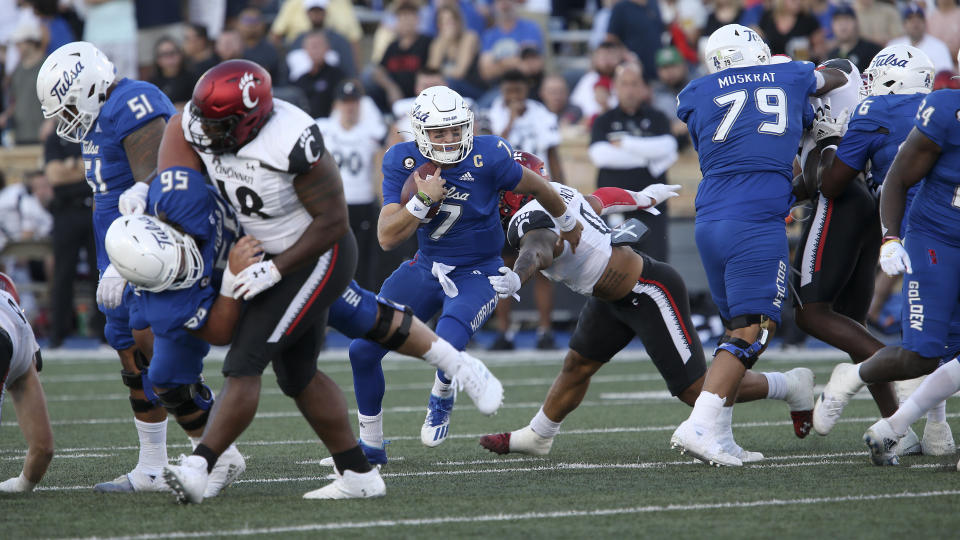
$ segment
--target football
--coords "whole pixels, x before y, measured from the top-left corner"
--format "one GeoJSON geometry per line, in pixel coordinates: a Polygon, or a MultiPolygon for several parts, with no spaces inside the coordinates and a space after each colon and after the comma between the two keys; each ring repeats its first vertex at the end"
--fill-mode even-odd
{"type": "MultiPolygon", "coordinates": [[[[420,177],[424,179],[435,172],[438,167],[431,162],[426,162],[420,166],[410,174],[404,183],[401,193],[401,204],[405,204],[419,191],[415,179],[415,175],[419,173],[420,177]]],[[[440,202],[436,202],[431,208],[425,219],[429,219],[435,216],[439,212],[440,202]]]]}

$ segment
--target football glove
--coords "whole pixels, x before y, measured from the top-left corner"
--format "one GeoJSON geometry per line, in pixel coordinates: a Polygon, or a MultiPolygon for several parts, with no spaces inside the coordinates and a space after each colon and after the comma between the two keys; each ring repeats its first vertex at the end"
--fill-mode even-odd
{"type": "Polygon", "coordinates": [[[817,107],[812,129],[812,133],[815,140],[818,143],[831,138],[840,138],[845,134],[849,112],[845,109],[835,116],[828,103],[823,102],[817,107]]]}
{"type": "Polygon", "coordinates": [[[147,196],[149,188],[148,184],[141,182],[137,182],[132,186],[119,195],[118,206],[121,215],[141,214],[145,212],[147,201],[147,196]]]}
{"type": "Polygon", "coordinates": [[[249,300],[265,290],[270,288],[281,280],[281,275],[273,261],[262,261],[249,266],[235,276],[233,298],[238,299],[249,300]]]}
{"type": "Polygon", "coordinates": [[[495,276],[487,276],[493,288],[501,299],[512,297],[519,301],[519,296],[517,292],[522,285],[519,275],[514,272],[511,268],[504,266],[499,268],[499,272],[503,275],[495,276]]]}
{"type": "Polygon", "coordinates": [[[658,184],[653,184],[634,194],[635,199],[639,208],[653,215],[658,215],[661,213],[654,207],[670,198],[679,196],[678,192],[682,185],[677,184],[673,185],[658,184]]]}
{"type": "Polygon", "coordinates": [[[96,292],[96,298],[97,304],[102,305],[108,309],[113,309],[119,306],[122,302],[123,292],[127,282],[119,273],[111,263],[104,271],[100,278],[96,292]]]}
{"type": "Polygon", "coordinates": [[[879,262],[883,271],[890,276],[895,276],[904,273],[912,273],[911,261],[908,254],[899,239],[891,239],[884,243],[881,248],[879,262]]]}

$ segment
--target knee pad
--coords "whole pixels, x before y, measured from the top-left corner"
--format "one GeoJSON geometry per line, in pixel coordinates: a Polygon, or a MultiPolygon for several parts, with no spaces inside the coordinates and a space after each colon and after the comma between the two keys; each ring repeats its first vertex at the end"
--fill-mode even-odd
{"type": "Polygon", "coordinates": [[[409,337],[414,315],[412,310],[409,306],[398,304],[378,296],[377,301],[379,302],[377,320],[373,328],[367,333],[365,337],[382,344],[386,349],[394,350],[402,346],[409,337]],[[390,329],[395,312],[402,312],[402,319],[398,328],[391,334],[390,329]]]}
{"type": "Polygon", "coordinates": [[[214,401],[212,390],[201,382],[189,384],[183,384],[167,389],[158,389],[157,397],[161,405],[177,417],[184,416],[200,411],[209,411],[214,401]]]}
{"type": "Polygon", "coordinates": [[[729,330],[736,330],[742,328],[748,327],[754,324],[762,324],[770,319],[763,315],[752,315],[741,315],[728,320],[723,320],[724,326],[729,330]]]}
{"type": "Polygon", "coordinates": [[[754,343],[749,343],[744,340],[724,335],[719,339],[717,348],[714,353],[715,356],[720,350],[725,350],[739,359],[747,369],[752,369],[759,357],[760,353],[766,345],[769,332],[765,329],[761,329],[758,339],[754,343]]]}
{"type": "Polygon", "coordinates": [[[124,385],[131,389],[144,389],[142,374],[143,372],[138,373],[126,370],[121,370],[121,377],[124,385]]]}

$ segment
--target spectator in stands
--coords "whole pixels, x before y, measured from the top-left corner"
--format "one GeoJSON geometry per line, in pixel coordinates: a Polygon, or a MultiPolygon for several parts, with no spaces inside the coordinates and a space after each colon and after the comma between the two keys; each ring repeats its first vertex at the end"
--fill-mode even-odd
{"type": "Polygon", "coordinates": [[[10,242],[16,242],[44,238],[49,236],[53,225],[52,217],[44,206],[44,202],[49,203],[53,193],[43,171],[31,171],[25,174],[22,182],[7,185],[0,190],[0,246],[10,242]]]}
{"type": "Polygon", "coordinates": [[[950,56],[955,59],[960,48],[960,7],[958,7],[957,0],[936,0],[936,14],[927,20],[927,31],[933,36],[945,42],[950,50],[950,56]]]}
{"type": "MultiPolygon", "coordinates": [[[[849,7],[846,3],[838,5],[829,0],[810,0],[810,12],[817,20],[824,33],[824,42],[832,45],[835,37],[832,27],[832,20],[835,12],[838,7],[849,7]]],[[[825,54],[819,57],[826,57],[825,54]]]]}
{"type": "Polygon", "coordinates": [[[374,81],[383,93],[381,106],[386,105],[385,110],[389,110],[396,101],[406,97],[415,97],[414,90],[416,73],[427,64],[431,38],[418,33],[419,12],[415,4],[403,2],[395,8],[396,21],[394,29],[397,37],[388,47],[383,56],[379,65],[375,66],[372,75],[374,81]]]}
{"type": "Polygon", "coordinates": [[[421,13],[421,28],[424,34],[436,38],[443,31],[440,27],[442,22],[438,17],[442,8],[452,8],[457,11],[462,22],[463,27],[479,36],[486,30],[487,24],[485,17],[478,10],[474,2],[470,0],[432,0],[421,13]]]}
{"type": "Polygon", "coordinates": [[[193,74],[194,78],[194,82],[204,73],[220,62],[216,56],[213,43],[210,39],[207,30],[205,26],[197,24],[187,24],[184,29],[183,52],[185,56],[186,66],[193,74]]]}
{"type": "Polygon", "coordinates": [[[702,31],[702,36],[708,36],[721,27],[730,24],[740,24],[746,26],[756,27],[758,24],[763,13],[763,7],[761,3],[754,4],[749,8],[745,8],[742,0],[714,0],[714,10],[708,15],[706,23],[702,31]]]}
{"type": "Polygon", "coordinates": [[[853,6],[857,16],[859,30],[863,38],[884,48],[890,40],[900,36],[904,33],[900,14],[896,7],[883,0],[854,0],[853,6]]]}
{"type": "Polygon", "coordinates": [[[480,77],[478,68],[479,48],[479,35],[470,28],[465,27],[462,13],[456,3],[449,2],[436,8],[436,34],[429,48],[427,67],[441,72],[445,76],[446,85],[464,96],[477,100],[485,90],[483,81],[480,77]]]}
{"type": "Polygon", "coordinates": [[[359,47],[363,32],[351,0],[285,0],[273,22],[270,32],[278,43],[283,42],[291,45],[286,50],[298,49],[306,32],[317,29],[326,29],[331,49],[340,55],[338,66],[352,77],[358,73],[357,66],[362,66],[359,47]],[[308,18],[302,17],[305,10],[308,18]],[[334,34],[341,39],[335,39],[334,34]]]}
{"type": "Polygon", "coordinates": [[[903,24],[905,35],[890,41],[887,45],[911,45],[925,52],[930,58],[933,63],[935,72],[954,70],[954,62],[947,45],[939,39],[927,33],[925,14],[922,8],[917,4],[910,4],[903,10],[903,24]]]}
{"type": "Polygon", "coordinates": [[[496,84],[505,72],[512,69],[520,69],[521,60],[520,54],[524,45],[530,45],[542,50],[544,46],[543,36],[538,25],[534,22],[517,16],[516,0],[493,0],[494,25],[486,30],[481,37],[481,54],[479,64],[480,75],[488,85],[496,84]]]}
{"type": "Polygon", "coordinates": [[[846,58],[855,64],[861,73],[867,68],[875,55],[880,51],[881,47],[872,42],[862,39],[860,35],[856,13],[850,6],[842,5],[834,9],[832,24],[833,32],[835,37],[836,47],[827,54],[828,58],[846,58]]]}
{"type": "Polygon", "coordinates": [[[601,0],[598,10],[594,13],[592,21],[590,36],[587,43],[589,50],[595,50],[603,42],[607,39],[607,28],[608,30],[613,5],[619,0],[601,0]]]}
{"type": "MultiPolygon", "coordinates": [[[[399,142],[414,140],[414,134],[409,115],[413,107],[415,97],[400,99],[394,103],[391,110],[396,123],[388,135],[387,148],[399,142]]],[[[440,72],[426,66],[418,72],[415,78],[415,94],[418,95],[428,87],[445,85],[445,79],[440,72]]],[[[475,115],[479,112],[474,109],[475,115]]],[[[470,100],[466,98],[469,104],[470,100]]]]}
{"type": "Polygon", "coordinates": [[[557,116],[558,122],[561,127],[576,124],[582,117],[582,113],[579,108],[569,102],[570,92],[565,78],[560,75],[548,75],[543,81],[540,91],[540,100],[548,110],[557,116]]]}
{"type": "Polygon", "coordinates": [[[173,2],[173,6],[168,2],[153,0],[135,0],[135,8],[138,31],[137,41],[138,53],[138,61],[140,68],[140,79],[149,79],[148,70],[153,61],[153,48],[157,40],[164,36],[169,36],[178,41],[182,39],[184,23],[183,13],[178,2],[173,2]]]}
{"type": "Polygon", "coordinates": [[[58,0],[29,0],[28,4],[32,7],[35,14],[44,30],[43,35],[46,46],[45,55],[48,55],[61,46],[76,40],[76,35],[73,29],[66,19],[60,14],[58,0]]]}
{"type": "Polygon", "coordinates": [[[690,80],[688,67],[684,59],[675,47],[667,47],[658,51],[656,57],[658,80],[651,85],[652,91],[652,106],[661,112],[671,121],[671,133],[679,137],[684,137],[688,132],[685,124],[678,119],[676,114],[678,105],[677,97],[690,80]]]}
{"type": "Polygon", "coordinates": [[[310,59],[312,68],[293,83],[302,90],[306,96],[309,103],[309,112],[313,118],[327,117],[331,113],[336,86],[345,78],[344,73],[336,66],[329,64],[326,59],[329,48],[325,31],[320,30],[312,30],[303,41],[304,48],[310,59]]]}
{"type": "Polygon", "coordinates": [[[677,0],[674,18],[667,24],[667,30],[670,36],[670,41],[686,61],[697,64],[700,60],[698,50],[698,45],[702,30],[705,25],[707,17],[707,11],[700,0],[677,0]]]}
{"type": "Polygon", "coordinates": [[[16,28],[11,38],[17,49],[20,59],[10,76],[8,91],[8,106],[0,116],[0,129],[13,129],[13,139],[16,145],[40,143],[39,131],[44,119],[36,94],[36,82],[45,54],[42,44],[42,30],[33,22],[26,22],[16,28]]]}
{"type": "MultiPolygon", "coordinates": [[[[643,80],[641,67],[635,63],[628,63],[617,67],[614,83],[619,102],[617,107],[601,115],[594,121],[591,131],[591,143],[588,150],[591,160],[598,169],[597,187],[618,187],[638,191],[654,183],[666,183],[666,172],[677,159],[677,140],[671,133],[670,122],[663,113],[646,104],[650,97],[650,89],[643,80]]],[[[669,216],[665,204],[657,207],[662,213],[658,217],[643,211],[624,215],[623,219],[635,217],[644,222],[650,229],[642,243],[641,250],[658,260],[666,261],[668,253],[667,230],[669,216]]],[[[618,224],[614,218],[608,217],[612,225],[618,224]]]]}
{"type": "Polygon", "coordinates": [[[109,58],[116,68],[118,77],[139,77],[137,54],[137,28],[134,4],[133,0],[85,0],[86,10],[83,39],[94,44],[109,58]]]}
{"type": "Polygon", "coordinates": [[[272,79],[278,81],[282,80],[280,56],[275,46],[267,40],[266,35],[267,25],[259,9],[249,7],[242,10],[239,15],[236,27],[244,43],[244,48],[243,58],[256,62],[267,70],[271,75],[272,79]]]}
{"type": "Polygon", "coordinates": [[[785,54],[796,60],[814,60],[813,51],[823,48],[824,34],[817,20],[804,6],[801,0],[774,0],[772,8],[764,12],[759,23],[759,27],[769,47],[772,54],[785,54]]]}
{"type": "Polygon", "coordinates": [[[225,30],[218,37],[215,43],[215,52],[220,61],[243,58],[244,48],[244,44],[241,35],[235,30],[225,30]]]}
{"type": "Polygon", "coordinates": [[[578,81],[571,93],[570,101],[582,111],[583,117],[589,124],[595,117],[615,107],[617,103],[615,94],[612,89],[612,82],[616,67],[624,60],[624,49],[616,40],[606,40],[591,54],[592,70],[584,74],[578,81]]]}
{"type": "Polygon", "coordinates": [[[155,49],[154,75],[150,81],[160,89],[174,104],[178,110],[182,110],[184,104],[190,100],[197,77],[185,68],[185,58],[176,41],[166,35],[156,42],[155,49]]]}
{"type": "MultiPolygon", "coordinates": [[[[94,298],[98,278],[95,265],[96,256],[92,217],[93,198],[86,180],[80,144],[67,142],[52,132],[45,140],[44,149],[45,174],[53,187],[53,198],[49,206],[53,221],[52,237],[54,261],[50,292],[51,325],[49,348],[57,348],[71,332],[74,318],[74,287],[78,280],[78,268],[81,250],[85,252],[88,270],[83,280],[89,291],[89,298],[94,298]]],[[[95,323],[90,328],[103,328],[102,314],[93,306],[86,311],[100,316],[99,324],[95,323]]]]}
{"type": "Polygon", "coordinates": [[[539,99],[540,88],[545,74],[545,59],[540,50],[533,46],[527,45],[522,48],[520,56],[520,60],[519,71],[525,75],[529,83],[529,97],[533,99],[539,99]]]}
{"type": "Polygon", "coordinates": [[[311,65],[303,47],[303,41],[308,33],[312,31],[322,31],[326,36],[329,49],[327,62],[338,67],[347,77],[355,77],[359,72],[358,66],[362,65],[355,45],[333,28],[327,22],[328,13],[327,8],[331,0],[305,0],[302,7],[306,9],[309,26],[307,32],[302,32],[293,40],[288,49],[287,62],[290,80],[295,80],[311,65]]]}
{"type": "Polygon", "coordinates": [[[643,67],[643,75],[645,80],[651,81],[656,78],[655,59],[655,54],[662,46],[662,38],[664,27],[657,2],[653,0],[621,0],[613,7],[608,30],[608,38],[618,41],[637,56],[643,67]]]}

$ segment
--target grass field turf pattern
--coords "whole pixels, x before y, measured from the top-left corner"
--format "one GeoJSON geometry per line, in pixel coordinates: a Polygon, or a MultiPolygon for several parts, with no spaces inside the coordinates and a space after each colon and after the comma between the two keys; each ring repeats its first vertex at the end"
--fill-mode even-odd
{"type": "MultiPolygon", "coordinates": [[[[479,354],[504,383],[507,401],[497,416],[486,418],[477,413],[465,394],[457,401],[448,441],[434,450],[421,446],[419,435],[433,371],[420,361],[388,357],[386,361],[385,429],[391,462],[382,469],[388,496],[376,500],[306,501],[300,496],[326,483],[330,470],[316,463],[327,454],[289,399],[280,394],[271,372],[265,377],[258,417],[237,444],[247,460],[247,473],[219,497],[195,506],[177,506],[171,494],[93,494],[91,486],[131,470],[137,459],[136,435],[118,364],[109,353],[63,353],[45,355],[43,380],[58,450],[44,481],[33,494],[0,494],[4,537],[99,537],[180,538],[202,536],[273,535],[294,538],[339,537],[363,538],[428,537],[577,538],[593,537],[830,538],[911,535],[917,538],[955,537],[960,522],[956,512],[960,497],[960,474],[955,471],[956,457],[906,457],[899,468],[872,467],[860,438],[878,414],[865,394],[852,401],[830,437],[795,438],[785,402],[763,401],[736,406],[734,432],[740,445],[768,456],[763,463],[738,469],[713,469],[669,449],[669,435],[690,409],[669,396],[653,365],[637,352],[619,357],[597,373],[582,406],[566,420],[549,456],[493,455],[477,445],[479,435],[522,428],[536,412],[560,366],[563,353],[479,354]]],[[[19,474],[25,447],[10,403],[5,403],[0,431],[0,480],[19,474]]],[[[802,352],[765,356],[758,369],[782,372],[798,364],[811,368],[822,386],[840,355],[802,352]]],[[[353,426],[356,422],[349,364],[343,351],[324,353],[319,364],[346,391],[353,426]]],[[[185,436],[172,419],[167,432],[171,460],[190,448],[185,436]]],[[[222,385],[221,360],[210,358],[205,373],[214,390],[222,385]]],[[[958,431],[956,400],[948,401],[951,426],[958,431]]],[[[913,427],[922,436],[923,419],[913,427]]]]}

